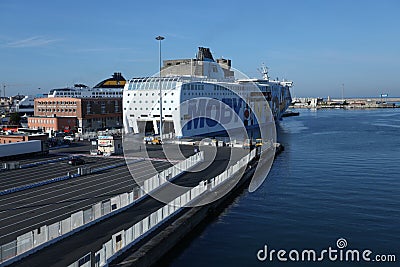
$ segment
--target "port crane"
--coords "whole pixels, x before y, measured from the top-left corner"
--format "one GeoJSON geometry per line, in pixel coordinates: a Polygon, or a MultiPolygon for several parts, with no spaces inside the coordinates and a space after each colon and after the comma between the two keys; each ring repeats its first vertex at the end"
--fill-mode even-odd
{"type": "Polygon", "coordinates": [[[1,89],[3,93],[4,98],[5,96],[6,98],[6,87],[19,86],[27,86],[27,84],[9,84],[4,83],[1,85],[0,94],[1,97],[1,89]]]}

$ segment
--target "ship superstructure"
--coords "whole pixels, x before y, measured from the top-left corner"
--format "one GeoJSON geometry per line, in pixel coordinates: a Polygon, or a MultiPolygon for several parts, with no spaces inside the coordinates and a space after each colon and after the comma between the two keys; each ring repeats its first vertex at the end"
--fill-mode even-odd
{"type": "Polygon", "coordinates": [[[123,89],[125,85],[126,81],[122,74],[117,72],[112,75],[112,78],[107,79],[102,81],[92,88],[89,87],[83,84],[76,84],[72,87],[59,88],[50,90],[48,97],[65,97],[88,98],[93,98],[116,97],[123,97],[123,89]]]}
{"type": "Polygon", "coordinates": [[[231,61],[223,58],[214,60],[209,49],[200,47],[196,59],[188,59],[166,60],[159,76],[155,77],[148,77],[134,78],[127,82],[124,89],[123,106],[123,115],[125,131],[129,133],[139,133],[148,132],[159,133],[160,113],[159,93],[161,87],[162,99],[163,133],[172,132],[178,137],[205,135],[211,135],[238,126],[238,122],[246,128],[256,127],[261,124],[270,123],[273,117],[278,120],[291,103],[290,88],[293,82],[273,80],[268,78],[268,68],[263,68],[263,79],[251,79],[247,78],[239,79],[235,78],[231,65],[231,61]],[[223,105],[228,106],[234,112],[228,113],[224,111],[223,105]],[[270,107],[272,112],[268,112],[270,107]]]}

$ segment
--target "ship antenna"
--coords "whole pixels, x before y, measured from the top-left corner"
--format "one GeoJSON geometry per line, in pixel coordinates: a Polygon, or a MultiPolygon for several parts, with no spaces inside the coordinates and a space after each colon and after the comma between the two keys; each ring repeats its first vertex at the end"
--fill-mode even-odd
{"type": "Polygon", "coordinates": [[[269,80],[268,71],[269,70],[268,67],[266,67],[264,63],[262,63],[261,68],[256,69],[262,74],[263,78],[263,79],[268,81],[269,80]]]}

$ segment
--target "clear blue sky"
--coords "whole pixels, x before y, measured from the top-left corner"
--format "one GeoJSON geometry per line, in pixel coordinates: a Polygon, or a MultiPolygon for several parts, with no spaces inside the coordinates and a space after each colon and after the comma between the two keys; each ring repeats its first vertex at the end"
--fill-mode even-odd
{"type": "Polygon", "coordinates": [[[163,41],[163,59],[194,57],[198,46],[210,47],[215,57],[221,56],[233,59],[233,66],[252,77],[258,76],[257,68],[263,63],[270,67],[270,76],[294,80],[293,94],[297,96],[340,96],[342,82],[345,86],[345,96],[378,96],[381,92],[400,97],[400,1],[377,0],[329,0],[231,1],[114,1],[0,0],[0,84],[8,84],[7,94],[26,93],[36,94],[53,88],[82,83],[92,86],[119,70],[127,78],[154,74],[158,68],[158,44],[154,37],[161,34],[167,38],[163,41]]]}

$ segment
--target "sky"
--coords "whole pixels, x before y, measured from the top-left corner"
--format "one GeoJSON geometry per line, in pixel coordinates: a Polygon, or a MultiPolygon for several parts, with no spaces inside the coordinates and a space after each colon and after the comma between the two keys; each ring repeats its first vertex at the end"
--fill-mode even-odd
{"type": "Polygon", "coordinates": [[[400,68],[400,1],[377,0],[341,0],[219,1],[215,0],[189,1],[139,1],[67,0],[0,0],[0,85],[6,85],[6,95],[47,93],[50,89],[81,83],[92,86],[109,77],[115,72],[120,72],[127,78],[152,75],[157,72],[159,61],[157,35],[166,37],[162,42],[162,59],[193,58],[199,46],[209,47],[215,58],[222,57],[232,59],[232,66],[250,77],[261,77],[257,70],[263,63],[270,68],[270,76],[294,81],[292,95],[299,97],[341,97],[343,83],[345,97],[368,96],[379,96],[382,92],[392,96],[400,96],[399,72],[400,68]]]}

